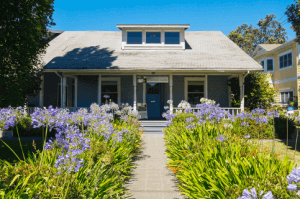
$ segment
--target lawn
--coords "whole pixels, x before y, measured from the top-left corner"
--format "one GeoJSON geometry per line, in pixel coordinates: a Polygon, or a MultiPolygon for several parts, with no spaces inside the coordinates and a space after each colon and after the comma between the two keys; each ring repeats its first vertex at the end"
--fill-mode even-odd
{"type": "MultiPolygon", "coordinates": [[[[0,160],[5,160],[11,163],[17,162],[18,160],[18,159],[12,151],[1,141],[0,142],[0,152],[1,150],[0,156],[0,160]]],[[[21,141],[24,152],[25,157],[27,158],[28,156],[28,151],[31,153],[35,153],[36,151],[37,150],[39,150],[41,151],[43,147],[42,144],[42,140],[38,140],[34,141],[36,145],[36,149],[35,149],[33,145],[33,141],[29,141],[25,140],[27,141],[21,141]]],[[[12,148],[19,157],[21,159],[23,159],[23,157],[19,142],[20,141],[13,141],[9,140],[7,141],[3,141],[12,148]]]]}

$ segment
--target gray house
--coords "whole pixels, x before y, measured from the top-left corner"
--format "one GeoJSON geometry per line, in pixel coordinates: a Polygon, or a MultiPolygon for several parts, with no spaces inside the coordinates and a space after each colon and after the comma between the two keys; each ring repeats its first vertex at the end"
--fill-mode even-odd
{"type": "MultiPolygon", "coordinates": [[[[172,111],[177,107],[181,100],[186,100],[194,107],[204,97],[215,100],[223,109],[231,109],[231,99],[230,88],[227,84],[228,78],[238,75],[240,79],[240,85],[243,92],[243,85],[245,75],[251,71],[262,71],[263,67],[244,52],[220,31],[185,31],[191,26],[187,24],[118,24],[117,28],[121,31],[64,31],[52,40],[43,57],[45,63],[42,88],[39,94],[35,97],[30,98],[28,103],[32,106],[50,106],[66,108],[75,110],[81,107],[88,107],[95,102],[99,104],[105,103],[104,95],[109,95],[112,101],[119,104],[128,103],[136,110],[142,110],[145,104],[147,108],[146,118],[153,119],[160,119],[165,106],[168,106],[167,101],[172,100],[170,107],[172,111]]],[[[239,110],[244,110],[244,97],[241,91],[241,106],[239,110]]]]}

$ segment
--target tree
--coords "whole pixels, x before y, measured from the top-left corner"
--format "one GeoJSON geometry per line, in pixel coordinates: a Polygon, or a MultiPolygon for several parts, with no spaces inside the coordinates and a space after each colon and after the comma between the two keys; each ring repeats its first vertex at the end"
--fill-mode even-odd
{"type": "Polygon", "coordinates": [[[296,33],[296,41],[299,42],[300,42],[300,14],[299,16],[300,8],[300,2],[295,1],[295,4],[290,4],[292,5],[287,6],[287,11],[285,13],[287,16],[287,22],[292,23],[292,28],[296,33]]]}
{"type": "Polygon", "coordinates": [[[251,23],[248,27],[248,24],[243,24],[233,31],[230,31],[230,35],[229,33],[228,37],[230,39],[235,43],[245,52],[249,55],[252,56],[253,53],[255,49],[258,44],[281,44],[286,42],[287,38],[285,30],[281,25],[276,19],[276,15],[272,14],[270,15],[266,15],[265,19],[261,19],[258,23],[258,28],[253,27],[251,23]]]}
{"type": "MultiPolygon", "coordinates": [[[[264,108],[268,108],[270,107],[272,102],[274,102],[274,96],[276,92],[275,88],[271,86],[267,79],[269,74],[254,72],[250,72],[245,78],[244,88],[245,88],[244,94],[245,100],[245,107],[249,109],[250,110],[252,110],[258,107],[264,108]]],[[[229,84],[231,86],[231,90],[234,95],[232,102],[233,106],[240,106],[240,94],[239,79],[238,77],[234,77],[228,81],[228,86],[229,84]]]]}
{"type": "Polygon", "coordinates": [[[23,106],[27,95],[31,96],[40,90],[43,64],[41,60],[41,55],[45,52],[49,39],[45,39],[47,32],[47,26],[57,24],[53,23],[52,15],[54,10],[53,5],[54,0],[5,0],[0,2],[0,11],[1,15],[0,22],[0,107],[15,106],[23,106]]]}

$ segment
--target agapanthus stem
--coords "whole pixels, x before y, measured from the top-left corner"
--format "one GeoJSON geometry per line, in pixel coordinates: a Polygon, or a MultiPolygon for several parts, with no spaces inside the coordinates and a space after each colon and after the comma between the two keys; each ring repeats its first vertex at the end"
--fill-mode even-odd
{"type": "MultiPolygon", "coordinates": [[[[40,161],[39,168],[40,169],[41,164],[43,161],[43,159],[45,151],[44,152],[45,148],[46,138],[47,138],[48,124],[46,127],[46,131],[45,136],[46,134],[45,139],[44,141],[43,139],[43,147],[40,161]]],[[[41,133],[44,134],[44,132],[41,133]]]]}
{"type": "Polygon", "coordinates": [[[20,162],[21,160],[18,156],[14,151],[14,150],[10,148],[12,147],[9,147],[1,138],[0,140],[13,152],[20,162]]]}
{"type": "Polygon", "coordinates": [[[25,157],[22,146],[20,138],[18,131],[18,127],[16,125],[16,128],[18,136],[19,142],[22,152],[24,160],[25,162],[25,157]]]}

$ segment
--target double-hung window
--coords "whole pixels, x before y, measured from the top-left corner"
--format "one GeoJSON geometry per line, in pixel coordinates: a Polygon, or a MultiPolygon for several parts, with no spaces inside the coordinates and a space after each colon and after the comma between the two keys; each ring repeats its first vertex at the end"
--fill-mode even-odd
{"type": "Polygon", "coordinates": [[[108,100],[111,99],[111,101],[118,104],[118,85],[117,81],[102,81],[101,88],[101,102],[104,103],[106,102],[106,98],[104,98],[104,95],[108,95],[109,96],[108,100]]]}
{"type": "Polygon", "coordinates": [[[200,103],[200,99],[204,97],[204,81],[188,81],[188,85],[187,92],[188,101],[191,105],[195,105],[200,103]]]}
{"type": "Polygon", "coordinates": [[[292,52],[290,52],[281,56],[279,56],[279,68],[282,69],[287,67],[292,66],[292,52]]]}
{"type": "Polygon", "coordinates": [[[280,92],[280,102],[283,104],[290,104],[288,103],[293,102],[293,91],[288,91],[284,92],[280,92]]]}
{"type": "Polygon", "coordinates": [[[273,59],[267,59],[267,66],[266,67],[267,71],[273,71],[273,59]]]}

